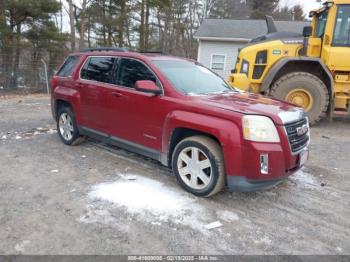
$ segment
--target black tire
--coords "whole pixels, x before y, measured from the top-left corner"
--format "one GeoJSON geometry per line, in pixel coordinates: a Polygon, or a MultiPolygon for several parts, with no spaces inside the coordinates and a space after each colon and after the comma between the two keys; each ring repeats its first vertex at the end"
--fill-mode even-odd
{"type": "MultiPolygon", "coordinates": [[[[185,190],[197,196],[204,197],[208,197],[213,195],[221,191],[225,184],[225,172],[224,159],[223,154],[221,148],[218,143],[214,140],[208,137],[202,136],[193,136],[183,140],[176,145],[172,158],[172,168],[178,182],[185,190]],[[197,148],[204,153],[206,158],[210,161],[211,169],[210,181],[206,187],[202,189],[196,189],[186,184],[182,178],[179,172],[178,163],[179,156],[182,151],[192,147],[197,148]]],[[[198,180],[198,177],[195,178],[198,180]]]]}
{"type": "Polygon", "coordinates": [[[270,91],[270,95],[278,99],[282,100],[286,100],[288,93],[295,89],[305,89],[312,97],[313,103],[310,109],[307,113],[309,120],[310,124],[312,125],[319,121],[323,115],[327,112],[328,105],[330,100],[328,91],[326,85],[316,76],[312,74],[303,72],[294,72],[283,76],[274,83],[270,91]]]}
{"type": "Polygon", "coordinates": [[[57,120],[57,131],[63,143],[67,145],[75,145],[76,143],[80,138],[79,132],[77,126],[74,114],[69,106],[63,106],[58,109],[57,120]],[[69,116],[71,120],[72,124],[72,128],[73,128],[71,137],[68,139],[62,132],[60,128],[60,119],[63,114],[65,114],[69,116]]]}

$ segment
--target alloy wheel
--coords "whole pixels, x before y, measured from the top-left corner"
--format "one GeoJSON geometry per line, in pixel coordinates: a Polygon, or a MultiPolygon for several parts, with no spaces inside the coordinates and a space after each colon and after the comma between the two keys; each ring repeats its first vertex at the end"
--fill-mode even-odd
{"type": "Polygon", "coordinates": [[[59,131],[64,140],[68,141],[72,139],[74,132],[74,128],[72,119],[69,114],[65,113],[62,113],[59,118],[59,131]]]}
{"type": "Polygon", "coordinates": [[[207,155],[203,151],[196,147],[186,147],[181,151],[177,160],[177,168],[181,178],[185,184],[192,188],[197,190],[201,190],[207,187],[210,183],[213,177],[212,172],[212,166],[210,161],[207,155]]]}

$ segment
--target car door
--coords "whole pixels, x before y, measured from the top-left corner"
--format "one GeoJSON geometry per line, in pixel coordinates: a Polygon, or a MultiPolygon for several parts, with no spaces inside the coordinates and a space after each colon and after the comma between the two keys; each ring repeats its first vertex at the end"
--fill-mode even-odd
{"type": "Polygon", "coordinates": [[[127,58],[120,58],[117,65],[116,72],[117,73],[115,86],[108,87],[109,105],[108,121],[111,139],[120,139],[125,142],[129,142],[144,146],[151,149],[161,151],[162,125],[165,117],[165,113],[163,109],[164,103],[163,96],[153,96],[147,93],[136,91],[134,87],[137,80],[151,80],[155,82],[161,87],[160,83],[156,76],[144,62],[135,59],[127,58]]]}
{"type": "Polygon", "coordinates": [[[115,57],[101,56],[90,56],[83,66],[80,73],[80,77],[78,81],[78,84],[80,92],[80,96],[83,125],[91,129],[105,133],[108,131],[106,112],[106,103],[104,94],[106,86],[111,85],[112,83],[115,62],[116,58],[115,57]]]}

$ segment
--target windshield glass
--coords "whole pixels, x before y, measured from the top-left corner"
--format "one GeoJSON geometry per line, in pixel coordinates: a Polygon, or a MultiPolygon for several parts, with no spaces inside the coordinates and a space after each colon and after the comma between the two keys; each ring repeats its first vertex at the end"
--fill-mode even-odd
{"type": "Polygon", "coordinates": [[[194,62],[189,61],[177,60],[158,60],[153,62],[159,69],[167,78],[176,89],[184,94],[189,95],[202,95],[222,93],[231,92],[235,92],[223,79],[212,72],[206,68],[194,62]]]}

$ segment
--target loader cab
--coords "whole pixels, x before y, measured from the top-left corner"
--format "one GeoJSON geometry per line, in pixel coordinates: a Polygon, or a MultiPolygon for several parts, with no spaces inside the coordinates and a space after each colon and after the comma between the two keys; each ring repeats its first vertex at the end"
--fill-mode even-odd
{"type": "Polygon", "coordinates": [[[310,57],[319,58],[328,66],[330,70],[338,70],[342,69],[348,71],[350,66],[348,62],[350,58],[350,6],[349,2],[342,0],[336,0],[332,1],[327,1],[324,5],[324,7],[318,10],[310,12],[310,17],[312,17],[312,26],[313,30],[312,34],[305,43],[304,49],[307,50],[306,56],[310,57]]]}

